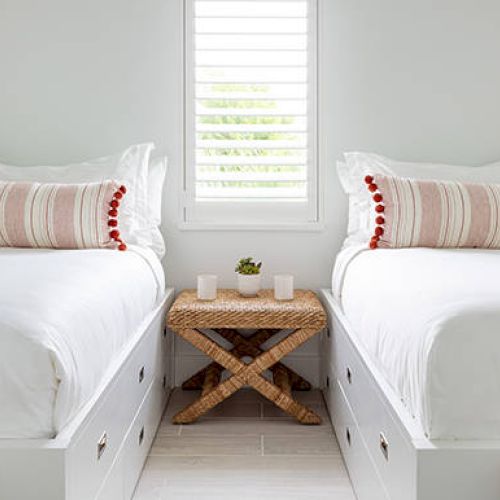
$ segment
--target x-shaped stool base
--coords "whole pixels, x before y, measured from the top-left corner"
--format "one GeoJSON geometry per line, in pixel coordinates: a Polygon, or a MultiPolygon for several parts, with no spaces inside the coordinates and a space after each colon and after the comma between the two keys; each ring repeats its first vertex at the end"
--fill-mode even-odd
{"type": "Polygon", "coordinates": [[[234,344],[233,350],[228,351],[215,342],[200,330],[194,329],[180,329],[175,331],[184,339],[214,360],[210,365],[196,374],[183,384],[183,388],[202,388],[202,396],[173,417],[173,423],[180,424],[191,423],[244,386],[249,385],[265,397],[303,424],[321,424],[321,418],[309,408],[295,400],[292,396],[291,389],[307,390],[311,385],[297,374],[281,363],[281,359],[301,345],[317,333],[317,329],[301,328],[294,331],[266,351],[262,351],[260,347],[263,343],[280,330],[260,330],[247,340],[234,329],[212,329],[234,344]],[[275,383],[270,382],[261,375],[266,369],[272,369],[275,383]],[[232,374],[225,382],[219,383],[221,373],[225,368],[232,374]],[[250,356],[255,359],[246,365],[240,358],[244,356],[250,356]]]}

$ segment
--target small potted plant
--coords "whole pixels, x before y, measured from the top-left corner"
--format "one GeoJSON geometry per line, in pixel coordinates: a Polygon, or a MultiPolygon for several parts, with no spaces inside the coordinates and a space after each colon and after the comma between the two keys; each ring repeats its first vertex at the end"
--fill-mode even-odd
{"type": "Polygon", "coordinates": [[[260,273],[262,262],[256,264],[251,256],[247,258],[243,258],[239,260],[235,269],[238,274],[238,289],[240,294],[245,297],[255,297],[260,289],[260,273]]]}

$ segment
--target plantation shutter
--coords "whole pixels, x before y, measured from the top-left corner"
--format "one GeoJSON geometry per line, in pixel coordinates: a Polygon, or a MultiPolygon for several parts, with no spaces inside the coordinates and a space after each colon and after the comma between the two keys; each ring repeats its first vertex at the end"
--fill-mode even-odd
{"type": "Polygon", "coordinates": [[[295,217],[300,206],[306,218],[311,218],[311,203],[315,203],[316,178],[315,143],[316,108],[315,83],[315,29],[313,2],[309,0],[191,0],[188,21],[187,59],[188,93],[187,107],[188,187],[193,202],[245,202],[258,211],[260,205],[276,202],[295,204],[288,214],[295,217]]]}

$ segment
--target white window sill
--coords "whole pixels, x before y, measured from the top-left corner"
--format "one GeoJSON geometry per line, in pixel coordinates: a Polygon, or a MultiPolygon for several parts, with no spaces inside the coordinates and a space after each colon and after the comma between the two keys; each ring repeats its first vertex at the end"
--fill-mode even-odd
{"type": "Polygon", "coordinates": [[[241,232],[246,231],[262,231],[285,232],[322,232],[325,228],[324,222],[315,222],[293,223],[288,222],[278,223],[243,223],[239,224],[233,223],[220,223],[198,222],[187,222],[185,221],[178,224],[179,229],[183,231],[237,231],[241,232]]]}

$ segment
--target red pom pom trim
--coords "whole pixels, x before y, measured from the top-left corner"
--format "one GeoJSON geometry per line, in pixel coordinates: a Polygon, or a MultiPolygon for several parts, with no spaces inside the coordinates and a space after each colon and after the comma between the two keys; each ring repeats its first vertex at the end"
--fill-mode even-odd
{"type": "Polygon", "coordinates": [[[121,200],[127,191],[125,186],[121,185],[120,187],[116,188],[111,201],[109,202],[110,208],[108,211],[109,220],[108,218],[107,225],[111,228],[116,228],[109,231],[109,236],[111,240],[114,240],[116,247],[119,251],[123,251],[127,250],[127,246],[120,238],[120,233],[118,229],[118,219],[119,214],[120,198],[121,200]]]}
{"type": "MultiPolygon", "coordinates": [[[[383,196],[379,189],[378,185],[375,182],[374,176],[368,175],[364,178],[367,185],[367,189],[373,194],[372,199],[376,203],[375,210],[376,214],[382,214],[385,210],[385,206],[380,202],[383,202],[383,196]]],[[[382,226],[385,222],[385,218],[381,215],[377,215],[375,218],[375,222],[377,225],[374,230],[374,234],[371,239],[368,246],[372,249],[378,248],[380,240],[384,233],[384,229],[382,226]]]]}

